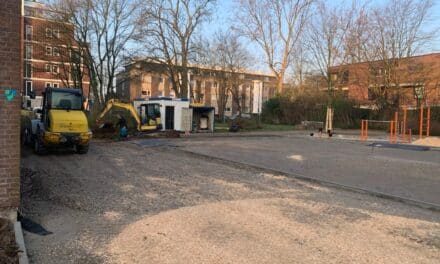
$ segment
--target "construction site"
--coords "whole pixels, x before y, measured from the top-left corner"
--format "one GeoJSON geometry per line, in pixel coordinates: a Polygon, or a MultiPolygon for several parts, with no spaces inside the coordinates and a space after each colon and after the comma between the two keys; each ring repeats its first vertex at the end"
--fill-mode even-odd
{"type": "MultiPolygon", "coordinates": [[[[119,263],[183,263],[284,263],[440,263],[440,86],[419,83],[392,84],[393,96],[380,98],[386,107],[381,107],[372,90],[385,91],[385,85],[364,85],[345,70],[367,65],[358,63],[329,68],[332,84],[326,88],[298,95],[295,87],[286,84],[283,93],[277,91],[281,83],[277,75],[242,69],[235,71],[193,64],[185,74],[168,75],[169,64],[137,58],[120,68],[106,93],[96,94],[98,86],[91,73],[63,83],[59,74],[62,62],[59,47],[48,45],[61,33],[36,14],[44,5],[38,1],[1,0],[0,9],[0,58],[6,62],[0,64],[0,141],[0,264],[119,263]],[[54,58],[40,57],[36,43],[44,43],[43,53],[54,58]],[[44,41],[35,33],[42,26],[44,41]],[[221,96],[222,85],[231,85],[229,89],[221,96]],[[188,82],[177,90],[175,76],[179,82],[188,82]],[[44,71],[38,72],[36,64],[43,64],[44,71]],[[81,87],[71,84],[79,80],[81,87]]],[[[440,60],[440,53],[421,56],[424,60],[440,60]]]]}
{"type": "Polygon", "coordinates": [[[360,130],[347,130],[332,128],[334,109],[327,108],[326,120],[303,122],[302,126],[283,131],[235,131],[236,122],[230,121],[229,132],[216,130],[213,108],[179,99],[165,98],[140,99],[128,104],[114,99],[109,100],[90,127],[83,111],[84,103],[76,90],[47,88],[42,99],[30,98],[23,104],[21,128],[20,199],[18,218],[23,229],[26,258],[34,263],[268,263],[276,259],[276,263],[291,263],[293,259],[301,258],[301,262],[326,263],[330,262],[365,263],[375,262],[424,263],[437,263],[440,256],[440,178],[440,157],[439,138],[430,136],[430,107],[420,107],[419,134],[413,134],[408,124],[406,108],[394,114],[389,121],[361,120],[360,130]],[[42,104],[33,109],[34,100],[42,104]],[[377,124],[388,129],[377,129],[377,124]]]}

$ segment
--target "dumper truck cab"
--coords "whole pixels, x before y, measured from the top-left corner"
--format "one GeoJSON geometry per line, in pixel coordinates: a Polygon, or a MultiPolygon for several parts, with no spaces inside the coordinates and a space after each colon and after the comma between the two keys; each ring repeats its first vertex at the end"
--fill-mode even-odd
{"type": "Polygon", "coordinates": [[[89,128],[87,118],[83,110],[83,96],[80,89],[46,88],[43,96],[42,107],[34,117],[30,121],[25,129],[25,133],[26,141],[32,143],[36,153],[40,154],[51,148],[65,148],[74,147],[78,153],[83,154],[88,153],[89,144],[92,134],[89,128]]]}

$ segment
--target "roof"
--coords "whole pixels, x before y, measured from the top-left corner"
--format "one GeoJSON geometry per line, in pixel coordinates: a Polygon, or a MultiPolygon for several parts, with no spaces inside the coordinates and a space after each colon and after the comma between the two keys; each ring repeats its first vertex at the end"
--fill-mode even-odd
{"type": "MultiPolygon", "coordinates": [[[[148,63],[162,65],[166,65],[166,62],[155,61],[147,58],[138,58],[124,66],[127,67],[131,66],[137,63],[143,63],[141,62],[148,63]]],[[[272,73],[267,73],[258,71],[254,71],[245,69],[241,70],[236,73],[245,74],[256,75],[260,76],[271,77],[275,78],[276,76],[272,73]]],[[[222,69],[218,67],[212,67],[214,68],[205,65],[197,64],[189,64],[188,67],[191,68],[201,69],[204,70],[221,71],[222,69]]]]}
{"type": "MultiPolygon", "coordinates": [[[[380,62],[384,60],[374,60],[372,61],[366,61],[354,63],[343,64],[329,67],[329,69],[334,69],[342,67],[346,67],[355,65],[359,65],[369,63],[380,62]]],[[[430,53],[418,55],[413,56],[404,58],[401,59],[416,59],[426,57],[436,56],[440,56],[440,52],[436,52],[438,53],[430,53]]]]}

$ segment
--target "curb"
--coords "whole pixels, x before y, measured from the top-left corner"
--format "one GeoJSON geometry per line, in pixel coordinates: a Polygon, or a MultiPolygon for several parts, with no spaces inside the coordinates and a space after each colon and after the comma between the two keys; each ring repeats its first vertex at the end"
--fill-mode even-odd
{"type": "Polygon", "coordinates": [[[270,173],[282,175],[287,177],[291,177],[300,180],[313,183],[318,184],[322,186],[331,187],[344,190],[350,191],[356,193],[366,194],[370,196],[381,198],[402,203],[437,212],[440,212],[440,205],[422,201],[412,199],[403,197],[370,190],[358,187],[355,187],[334,182],[330,181],[323,180],[310,177],[301,174],[281,171],[274,169],[262,167],[254,164],[243,162],[233,161],[223,158],[215,157],[208,155],[195,152],[188,150],[182,149],[178,150],[188,153],[192,155],[211,160],[216,160],[228,164],[236,165],[240,166],[244,166],[265,172],[270,173]]]}
{"type": "Polygon", "coordinates": [[[18,221],[14,223],[14,227],[15,235],[16,242],[19,248],[19,252],[18,254],[19,260],[19,264],[28,264],[29,262],[25,246],[22,228],[21,226],[21,222],[18,221]]]}

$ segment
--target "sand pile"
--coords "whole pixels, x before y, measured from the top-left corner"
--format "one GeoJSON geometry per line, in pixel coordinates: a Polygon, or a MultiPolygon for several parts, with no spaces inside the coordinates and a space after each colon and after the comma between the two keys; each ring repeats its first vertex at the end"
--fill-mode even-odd
{"type": "Polygon", "coordinates": [[[427,146],[436,147],[440,147],[440,137],[426,137],[428,138],[424,138],[414,141],[413,144],[418,145],[427,146]]]}

